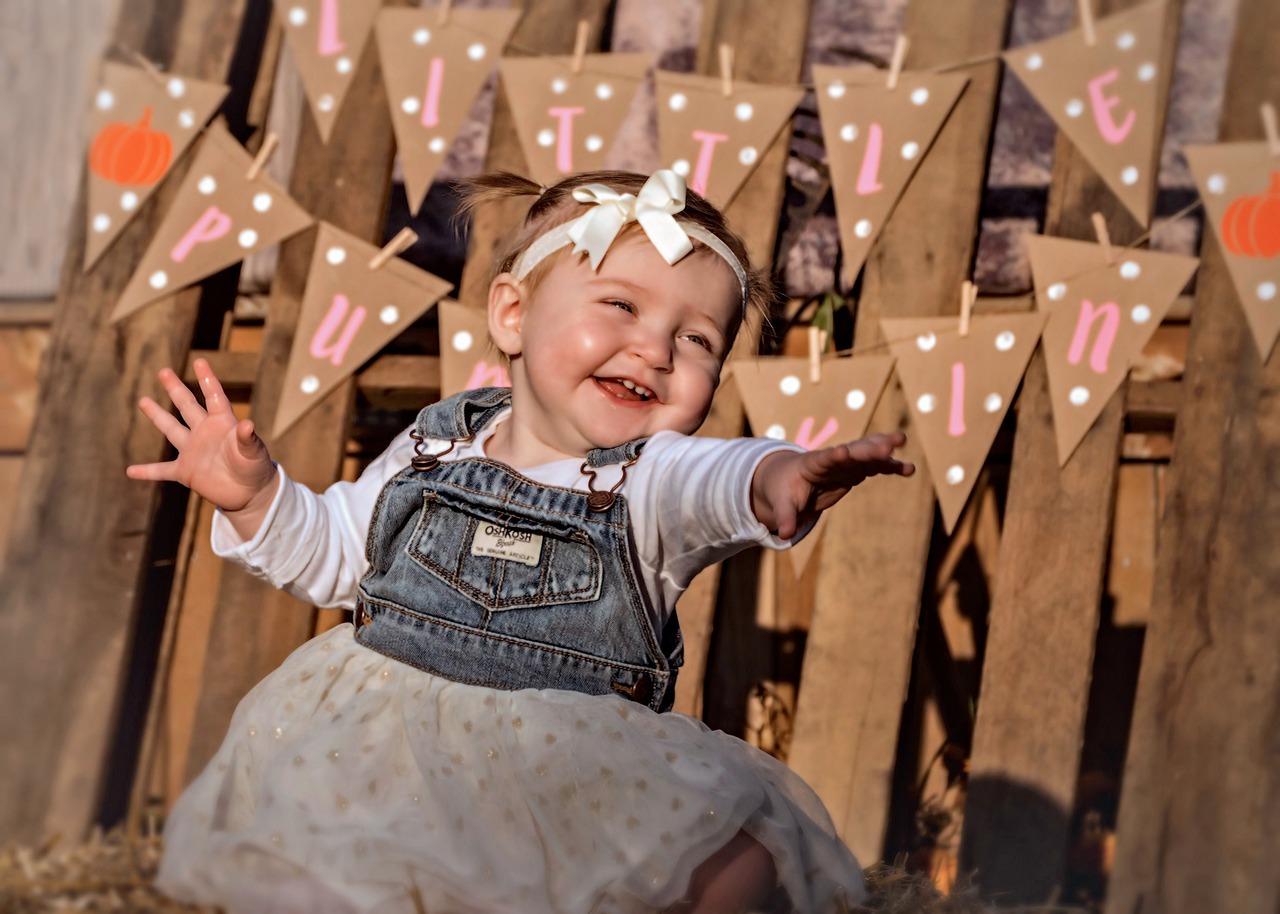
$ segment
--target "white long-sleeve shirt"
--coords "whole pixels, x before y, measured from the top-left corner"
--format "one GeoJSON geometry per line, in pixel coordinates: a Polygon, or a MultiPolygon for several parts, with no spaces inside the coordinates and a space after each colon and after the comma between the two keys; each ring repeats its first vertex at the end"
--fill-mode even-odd
{"type": "MultiPolygon", "coordinates": [[[[700,570],[752,544],[778,549],[787,548],[807,532],[807,527],[791,542],[773,536],[751,511],[751,482],[757,466],[770,452],[800,449],[772,439],[711,439],[661,432],[650,438],[619,491],[628,504],[638,573],[656,631],[660,632],[681,594],[700,570]]],[[[406,428],[355,482],[338,482],[319,494],[290,479],[282,468],[279,490],[256,536],[245,542],[220,512],[215,515],[212,537],[214,553],[243,565],[250,573],[315,605],[354,608],[358,583],[367,570],[365,545],[375,503],[385,482],[409,464],[415,448],[406,428]]],[[[543,484],[587,491],[587,477],[580,472],[582,460],[574,458],[521,469],[521,474],[543,484]]],[[[484,455],[485,442],[510,412],[501,412],[469,442],[459,444],[445,460],[484,455]]],[[[606,490],[617,481],[621,468],[612,466],[599,469],[595,487],[606,490]]],[[[427,440],[431,451],[444,450],[446,442],[427,440]]]]}

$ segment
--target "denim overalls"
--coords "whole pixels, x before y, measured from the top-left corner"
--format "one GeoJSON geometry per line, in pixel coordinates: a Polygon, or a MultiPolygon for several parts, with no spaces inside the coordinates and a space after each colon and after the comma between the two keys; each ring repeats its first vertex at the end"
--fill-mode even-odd
{"type": "MultiPolygon", "coordinates": [[[[618,692],[657,711],[670,709],[684,649],[674,611],[660,639],[656,636],[633,563],[628,510],[623,496],[540,485],[499,462],[479,457],[442,462],[420,452],[411,465],[390,479],[377,500],[366,546],[369,570],[359,585],[355,639],[370,649],[454,681],[503,689],[554,688],[603,695],[618,692]]],[[[419,439],[467,440],[510,402],[510,390],[488,387],[456,395],[420,411],[414,435],[419,439]]],[[[644,440],[589,453],[584,469],[622,463],[634,463],[644,440]]]]}

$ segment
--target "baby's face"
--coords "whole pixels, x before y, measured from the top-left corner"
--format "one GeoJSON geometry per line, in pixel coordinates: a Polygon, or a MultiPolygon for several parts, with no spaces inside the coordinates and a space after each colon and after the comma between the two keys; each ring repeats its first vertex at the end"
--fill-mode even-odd
{"type": "Polygon", "coordinates": [[[576,457],[595,447],[611,447],[664,430],[693,433],[704,421],[741,316],[740,285],[731,268],[714,252],[700,250],[669,266],[642,232],[618,237],[595,272],[584,255],[564,254],[522,304],[519,353],[512,352],[512,386],[521,421],[539,429],[547,446],[576,457]]]}

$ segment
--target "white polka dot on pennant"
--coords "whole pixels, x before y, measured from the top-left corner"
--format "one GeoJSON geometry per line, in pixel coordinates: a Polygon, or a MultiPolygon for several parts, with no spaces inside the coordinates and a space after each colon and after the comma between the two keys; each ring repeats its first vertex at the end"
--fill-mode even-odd
{"type": "Polygon", "coordinates": [[[1139,172],[1137,168],[1133,166],[1126,166],[1121,173],[1121,181],[1127,186],[1131,186],[1137,183],[1139,179],[1139,172]]]}
{"type": "Polygon", "coordinates": [[[754,163],[758,156],[757,150],[751,146],[745,146],[739,152],[738,158],[742,165],[750,165],[754,163]]]}
{"type": "Polygon", "coordinates": [[[396,323],[400,317],[399,309],[393,305],[387,305],[382,308],[379,313],[379,318],[383,324],[390,325],[396,323]]]}
{"type": "Polygon", "coordinates": [[[918,335],[916,339],[917,347],[923,352],[931,351],[936,345],[937,339],[934,333],[930,333],[918,335]]]}
{"type": "Polygon", "coordinates": [[[865,239],[871,234],[872,228],[872,223],[868,220],[864,219],[859,221],[855,224],[854,231],[856,236],[865,239]]]}
{"type": "Polygon", "coordinates": [[[102,89],[96,94],[95,103],[98,109],[103,110],[109,110],[114,106],[115,102],[114,94],[109,89],[102,89]]]}
{"type": "Polygon", "coordinates": [[[320,388],[320,381],[315,375],[307,375],[300,381],[300,389],[305,394],[313,394],[320,388]]]}
{"type": "Polygon", "coordinates": [[[452,338],[452,346],[456,352],[467,352],[472,346],[474,341],[471,333],[467,331],[457,331],[452,338]]]}
{"type": "Polygon", "coordinates": [[[1276,283],[1269,281],[1264,281],[1258,285],[1256,289],[1257,297],[1263,301],[1270,301],[1275,298],[1277,291],[1276,283]]]}
{"type": "Polygon", "coordinates": [[[550,85],[551,89],[554,94],[563,94],[568,89],[568,81],[561,77],[557,77],[552,80],[550,85]]]}
{"type": "Polygon", "coordinates": [[[197,188],[201,194],[208,195],[212,194],[217,189],[217,182],[212,176],[206,175],[199,180],[197,184],[197,188]]]}
{"type": "Polygon", "coordinates": [[[1003,405],[1003,401],[999,394],[991,393],[984,399],[983,408],[988,413],[994,413],[1000,410],[1003,405]]]}
{"type": "Polygon", "coordinates": [[[1007,352],[1015,345],[1015,335],[1010,331],[1003,331],[995,338],[995,345],[998,350],[1002,352],[1007,352]]]}
{"type": "Polygon", "coordinates": [[[1131,319],[1138,324],[1145,324],[1151,317],[1151,311],[1149,307],[1144,304],[1137,304],[1131,310],[1131,319]]]}
{"type": "Polygon", "coordinates": [[[1072,99],[1067,102],[1065,108],[1066,114],[1070,117],[1074,118],[1078,117],[1083,113],[1084,107],[1083,102],[1078,99],[1072,99]]]}
{"type": "Polygon", "coordinates": [[[1136,41],[1134,34],[1127,31],[1119,34],[1116,39],[1116,47],[1122,50],[1128,50],[1132,48],[1136,41]]]}
{"type": "Polygon", "coordinates": [[[780,382],[779,387],[782,393],[789,396],[794,395],[801,389],[801,381],[797,376],[789,375],[782,378],[780,382]]]}
{"type": "Polygon", "coordinates": [[[919,145],[913,141],[909,141],[902,146],[901,155],[904,160],[911,160],[915,158],[919,151],[919,145]]]}
{"type": "Polygon", "coordinates": [[[1048,287],[1047,294],[1050,299],[1056,301],[1062,300],[1065,296],[1068,289],[1064,283],[1054,283],[1048,287]]]}
{"type": "Polygon", "coordinates": [[[412,37],[413,42],[420,46],[426,45],[431,39],[431,31],[425,28],[420,28],[415,30],[412,37]]]}
{"type": "Polygon", "coordinates": [[[691,170],[690,163],[684,159],[678,159],[672,165],[672,170],[683,177],[687,177],[691,170]]]}
{"type": "Polygon", "coordinates": [[[537,142],[540,146],[549,147],[555,143],[555,135],[554,131],[548,128],[543,128],[537,135],[537,142]]]}
{"type": "Polygon", "coordinates": [[[261,213],[269,210],[273,201],[271,195],[265,192],[259,192],[253,197],[252,204],[254,210],[261,213]]]}
{"type": "Polygon", "coordinates": [[[847,407],[852,410],[860,410],[867,404],[867,396],[861,389],[855,389],[848,392],[845,402],[847,407]]]}
{"type": "Polygon", "coordinates": [[[597,152],[601,150],[603,146],[603,141],[601,137],[597,135],[589,135],[584,142],[585,148],[590,152],[597,152]]]}
{"type": "Polygon", "coordinates": [[[846,92],[846,88],[843,82],[837,80],[830,83],[827,88],[828,95],[832,98],[840,98],[844,96],[846,92]]]}
{"type": "Polygon", "coordinates": [[[919,397],[916,404],[919,411],[926,414],[930,413],[935,409],[936,403],[936,398],[931,394],[926,393],[919,397]]]}
{"type": "Polygon", "coordinates": [[[846,142],[853,142],[857,137],[859,132],[857,126],[853,124],[845,124],[840,128],[839,133],[840,138],[846,142]]]}
{"type": "Polygon", "coordinates": [[[1119,272],[1121,277],[1125,279],[1132,280],[1138,278],[1141,274],[1141,268],[1135,261],[1126,261],[1122,263],[1119,272]]]}
{"type": "Polygon", "coordinates": [[[765,433],[765,437],[777,440],[785,440],[786,434],[784,427],[775,423],[774,425],[769,426],[765,433]]]}
{"type": "Polygon", "coordinates": [[[1225,176],[1219,173],[1215,173],[1208,178],[1206,182],[1206,186],[1209,191],[1214,194],[1222,194],[1226,188],[1226,180],[1225,176]]]}
{"type": "Polygon", "coordinates": [[[945,478],[947,483],[954,486],[963,482],[965,478],[965,473],[962,467],[958,465],[953,465],[946,470],[945,478]]]}
{"type": "Polygon", "coordinates": [[[306,9],[299,6],[292,7],[288,14],[289,23],[297,27],[301,26],[306,23],[308,17],[306,9]]]}
{"type": "Polygon", "coordinates": [[[184,81],[177,77],[170,78],[165,86],[168,94],[175,99],[184,96],[186,89],[186,85],[184,81]]]}
{"type": "Polygon", "coordinates": [[[484,58],[486,54],[486,48],[484,44],[478,42],[469,46],[467,52],[469,58],[474,61],[478,61],[484,58]]]}
{"type": "Polygon", "coordinates": [[[155,271],[148,279],[149,285],[154,289],[158,290],[164,288],[168,283],[168,279],[167,274],[163,271],[155,271]]]}
{"type": "Polygon", "coordinates": [[[93,230],[100,233],[108,230],[110,226],[110,217],[103,213],[100,213],[94,216],[92,223],[93,230]]]}
{"type": "Polygon", "coordinates": [[[244,229],[239,233],[237,241],[242,248],[249,249],[253,247],[258,242],[258,233],[252,229],[244,229]]]}
{"type": "Polygon", "coordinates": [[[753,106],[747,102],[741,102],[735,108],[735,117],[740,121],[744,122],[750,120],[754,113],[753,106]]]}
{"type": "Polygon", "coordinates": [[[338,73],[343,75],[351,73],[352,68],[352,61],[347,57],[343,56],[338,58],[335,62],[335,68],[338,73]]]}
{"type": "Polygon", "coordinates": [[[1087,403],[1090,398],[1090,393],[1088,389],[1082,386],[1078,386],[1071,389],[1068,396],[1069,401],[1072,405],[1081,406],[1087,403]]]}
{"type": "Polygon", "coordinates": [[[1151,63],[1144,63],[1138,68],[1137,75],[1139,80],[1143,82],[1148,82],[1155,78],[1156,72],[1156,66],[1151,63]]]}
{"type": "Polygon", "coordinates": [[[596,96],[602,100],[607,100],[612,97],[613,93],[612,85],[603,82],[598,84],[595,91],[596,96]]]}
{"type": "Polygon", "coordinates": [[[446,148],[445,140],[441,137],[434,137],[429,141],[428,146],[429,151],[436,154],[440,154],[444,152],[446,148]]]}
{"type": "Polygon", "coordinates": [[[668,101],[669,109],[675,111],[681,111],[686,108],[688,100],[685,94],[677,92],[672,94],[668,101]]]}
{"type": "Polygon", "coordinates": [[[120,202],[121,209],[127,212],[133,210],[139,202],[137,194],[131,191],[126,191],[121,195],[120,202]]]}
{"type": "Polygon", "coordinates": [[[346,260],[346,252],[344,248],[336,245],[329,248],[326,252],[326,261],[331,265],[340,265],[346,260]]]}
{"type": "Polygon", "coordinates": [[[1033,53],[1027,57],[1025,64],[1028,69],[1034,71],[1039,70],[1043,64],[1043,59],[1040,53],[1033,53]]]}
{"type": "Polygon", "coordinates": [[[322,95],[317,99],[316,106],[321,112],[330,112],[335,108],[336,101],[333,95],[327,93],[322,95]]]}
{"type": "Polygon", "coordinates": [[[186,129],[192,128],[195,124],[195,117],[194,112],[190,109],[183,109],[178,116],[178,121],[180,126],[186,129]]]}
{"type": "Polygon", "coordinates": [[[926,88],[919,87],[912,91],[910,98],[913,104],[917,106],[922,106],[928,101],[930,94],[926,88]]]}

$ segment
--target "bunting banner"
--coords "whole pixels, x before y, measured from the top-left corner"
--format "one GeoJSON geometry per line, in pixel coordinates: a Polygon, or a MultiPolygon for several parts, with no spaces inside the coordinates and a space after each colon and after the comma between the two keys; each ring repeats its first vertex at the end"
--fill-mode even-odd
{"type": "Polygon", "coordinates": [[[723,79],[659,70],[655,71],[655,83],[659,142],[663,164],[685,177],[690,188],[720,208],[727,207],[784,126],[788,124],[804,93],[799,87],[766,85],[733,81],[731,95],[725,95],[723,79]]]}
{"type": "Polygon", "coordinates": [[[369,37],[380,6],[380,0],[275,0],[275,8],[284,28],[284,36],[294,58],[305,92],[322,140],[327,143],[369,37]]]}
{"type": "Polygon", "coordinates": [[[1188,146],[1184,151],[1204,204],[1207,222],[1216,235],[1262,361],[1267,361],[1280,334],[1280,215],[1280,157],[1272,153],[1267,142],[1188,146]]]}
{"type": "Polygon", "coordinates": [[[382,10],[377,19],[375,33],[410,209],[416,213],[483,84],[496,65],[521,15],[521,10],[451,9],[442,23],[442,12],[431,9],[398,8],[382,10]]]}
{"type": "Polygon", "coordinates": [[[380,248],[321,221],[274,423],[273,438],[277,439],[370,358],[422,316],[453,288],[451,284],[394,256],[378,267],[371,265],[380,248]]]}
{"type": "Polygon", "coordinates": [[[814,65],[813,72],[832,185],[843,260],[843,284],[851,287],[889,216],[967,84],[966,75],[901,72],[897,85],[889,89],[884,72],[865,68],[842,68],[814,65]]]}
{"type": "Polygon", "coordinates": [[[1027,242],[1038,308],[1049,316],[1042,334],[1060,465],[1064,465],[1128,374],[1129,370],[1198,266],[1197,258],[1142,250],[1112,248],[1109,262],[1107,249],[1099,244],[1044,236],[1028,236],[1027,242]]]}
{"type": "Polygon", "coordinates": [[[483,387],[511,387],[510,377],[503,356],[489,340],[486,311],[452,302],[442,302],[438,307],[441,361],[441,394],[442,398],[467,390],[483,387]]]}
{"type": "Polygon", "coordinates": [[[207,123],[230,90],[225,86],[104,60],[89,117],[90,146],[88,151],[87,226],[83,268],[89,270],[131,221],[207,123]]]}
{"type": "Polygon", "coordinates": [[[501,75],[522,149],[528,164],[528,175],[539,183],[550,187],[571,173],[603,169],[606,155],[652,62],[652,54],[585,54],[580,72],[575,73],[573,56],[506,58],[500,62],[501,75]]]}
{"type": "Polygon", "coordinates": [[[1035,312],[972,316],[967,334],[961,337],[957,317],[881,319],[882,330],[896,359],[896,372],[903,389],[912,418],[912,428],[922,445],[948,535],[953,531],[1018,388],[1047,317],[1035,312]]]}
{"type": "Polygon", "coordinates": [[[314,218],[263,172],[251,180],[248,175],[253,159],[218,120],[206,131],[183,184],[111,314],[111,322],[119,321],[147,304],[166,297],[310,226],[314,218]]]}
{"type": "Polygon", "coordinates": [[[1137,220],[1146,227],[1149,223],[1157,175],[1159,132],[1162,115],[1158,108],[1164,75],[1159,72],[1167,0],[1154,0],[1096,22],[1094,43],[1088,44],[1083,30],[1077,29],[1048,40],[1004,53],[1004,60],[1137,220]]]}

